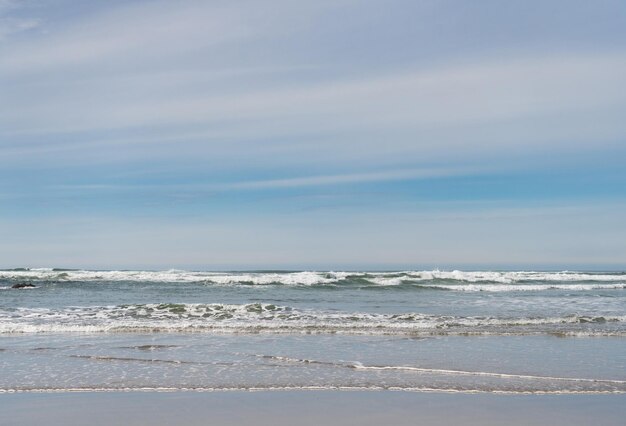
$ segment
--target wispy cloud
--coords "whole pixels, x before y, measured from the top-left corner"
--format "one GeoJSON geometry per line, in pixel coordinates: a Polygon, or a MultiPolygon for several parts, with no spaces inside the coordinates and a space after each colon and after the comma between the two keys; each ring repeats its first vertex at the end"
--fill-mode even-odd
{"type": "Polygon", "coordinates": [[[9,36],[13,34],[33,29],[39,26],[42,21],[38,19],[34,19],[2,18],[0,16],[0,42],[7,38],[9,36]]]}
{"type": "Polygon", "coordinates": [[[476,174],[477,172],[484,173],[485,169],[474,169],[466,167],[456,168],[443,168],[400,169],[372,172],[332,175],[324,175],[277,179],[256,180],[220,183],[153,184],[92,184],[58,185],[51,188],[56,190],[123,191],[154,190],[154,189],[184,191],[222,191],[255,190],[310,187],[319,186],[369,183],[378,182],[401,181],[476,174]]]}
{"type": "MultiPolygon", "coordinates": [[[[88,152],[100,152],[94,159],[117,158],[120,148],[130,158],[141,158],[148,146],[152,156],[163,158],[198,157],[262,158],[270,164],[283,160],[290,162],[349,160],[372,166],[400,158],[479,158],[484,155],[505,155],[513,149],[521,153],[561,150],[575,152],[611,146],[626,136],[626,123],[618,112],[626,106],[626,54],[614,53],[524,57],[505,61],[492,59],[482,62],[397,73],[321,82],[272,83],[272,90],[256,88],[241,93],[236,87],[240,80],[207,82],[206,76],[199,73],[171,80],[166,73],[152,77],[152,83],[145,86],[117,82],[110,88],[106,80],[73,90],[44,94],[39,104],[6,96],[0,103],[0,150],[6,155],[41,155],[88,152]],[[141,128],[143,133],[132,137],[122,132],[128,128],[141,128]],[[194,91],[177,91],[176,86],[183,83],[194,91]],[[104,137],[97,132],[117,132],[104,137]],[[74,132],[79,137],[64,137],[74,132]]],[[[254,71],[241,81],[247,81],[254,71]]]]}
{"type": "Polygon", "coordinates": [[[23,3],[12,0],[2,0],[0,3],[0,43],[4,41],[11,35],[26,31],[31,30],[40,26],[42,22],[41,18],[18,16],[14,16],[14,12],[19,11],[23,5],[23,3]]]}
{"type": "Polygon", "coordinates": [[[202,75],[194,81],[187,78],[185,84],[196,88],[194,92],[172,93],[167,88],[181,83],[181,79],[166,74],[142,90],[130,85],[126,96],[122,93],[124,86],[118,86],[116,91],[120,96],[106,96],[112,88],[99,85],[97,81],[81,90],[51,94],[45,103],[4,105],[3,112],[5,131],[33,129],[41,132],[103,130],[132,126],[192,124],[214,125],[221,122],[246,121],[246,129],[267,130],[268,119],[282,119],[280,130],[306,125],[320,129],[339,130],[356,126],[408,126],[415,127],[471,124],[591,110],[603,107],[615,107],[626,103],[626,52],[603,54],[520,58],[507,61],[487,59],[481,63],[354,79],[302,85],[296,88],[284,87],[218,95],[212,95],[213,88],[202,75]],[[88,98],[99,100],[88,109],[83,108],[88,98]]]}
{"type": "Polygon", "coordinates": [[[302,17],[317,13],[332,6],[332,2],[325,1],[296,5],[284,0],[276,0],[272,2],[273,9],[280,13],[270,13],[267,5],[254,2],[207,2],[195,0],[174,3],[168,1],[124,2],[109,8],[100,8],[99,13],[85,15],[81,19],[56,25],[50,24],[45,38],[39,39],[34,43],[17,44],[6,52],[0,60],[3,67],[3,73],[31,71],[35,69],[49,71],[70,67],[108,64],[113,67],[132,68],[131,64],[145,69],[156,64],[162,65],[169,59],[175,59],[183,55],[194,55],[206,53],[205,49],[229,42],[280,33],[302,24],[302,17]]]}
{"type": "Polygon", "coordinates": [[[220,187],[224,189],[260,189],[285,188],[344,184],[410,180],[466,174],[468,170],[442,169],[434,169],[395,170],[390,171],[336,175],[304,177],[298,178],[284,179],[264,180],[226,184],[220,187]]]}
{"type": "Polygon", "coordinates": [[[34,37],[7,46],[0,57],[0,83],[5,87],[0,102],[0,153],[15,159],[56,157],[61,164],[80,154],[84,161],[116,161],[122,151],[126,159],[141,159],[148,148],[153,158],[229,158],[249,156],[272,164],[280,162],[348,161],[371,168],[381,161],[390,164],[400,159],[420,160],[507,155],[512,150],[520,154],[557,150],[575,152],[612,146],[626,135],[626,124],[619,113],[626,105],[626,50],[617,48],[601,50],[579,49],[550,53],[519,50],[448,58],[424,65],[419,63],[360,68],[356,71],[330,64],[295,59],[299,53],[293,46],[283,49],[295,37],[301,44],[314,46],[319,33],[306,28],[327,24],[324,20],[350,3],[318,2],[302,6],[283,1],[273,3],[276,14],[256,2],[218,4],[194,1],[177,4],[159,1],[124,3],[61,25],[48,24],[46,37],[34,37]]]}

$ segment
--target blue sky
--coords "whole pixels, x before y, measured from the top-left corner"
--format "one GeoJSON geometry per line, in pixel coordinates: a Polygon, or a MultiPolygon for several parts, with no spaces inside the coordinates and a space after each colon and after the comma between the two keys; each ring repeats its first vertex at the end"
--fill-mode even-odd
{"type": "Polygon", "coordinates": [[[0,0],[0,267],[183,268],[210,269],[255,268],[337,269],[356,268],[626,268],[626,4],[622,1],[277,1],[77,1],[0,0]]]}

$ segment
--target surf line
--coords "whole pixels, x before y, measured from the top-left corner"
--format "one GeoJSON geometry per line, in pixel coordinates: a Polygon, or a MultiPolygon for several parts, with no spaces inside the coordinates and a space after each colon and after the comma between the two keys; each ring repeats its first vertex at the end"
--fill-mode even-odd
{"type": "Polygon", "coordinates": [[[255,355],[258,357],[279,361],[296,363],[325,365],[348,368],[359,370],[395,370],[454,375],[483,376],[505,378],[512,378],[544,380],[567,381],[597,383],[626,384],[626,380],[602,379],[573,378],[514,374],[473,371],[442,369],[437,369],[407,366],[367,366],[359,362],[347,363],[339,363],[307,359],[291,358],[292,357],[269,355],[255,355]]]}
{"type": "Polygon", "coordinates": [[[545,380],[584,382],[622,384],[626,384],[626,380],[600,379],[574,378],[546,376],[528,375],[489,372],[456,370],[423,368],[406,366],[366,366],[359,363],[345,365],[347,367],[360,370],[398,370],[433,373],[457,375],[484,376],[506,378],[534,379],[545,380]]]}

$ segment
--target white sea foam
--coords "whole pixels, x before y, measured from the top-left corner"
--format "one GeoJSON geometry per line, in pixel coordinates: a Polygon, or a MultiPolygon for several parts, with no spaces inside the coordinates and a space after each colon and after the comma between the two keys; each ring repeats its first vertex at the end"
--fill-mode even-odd
{"type": "Polygon", "coordinates": [[[147,304],[135,305],[80,307],[69,307],[60,309],[40,308],[18,308],[0,311],[0,333],[34,333],[157,332],[272,333],[334,333],[357,334],[453,334],[457,333],[516,334],[555,332],[580,332],[617,335],[626,334],[626,316],[582,316],[578,315],[544,318],[507,318],[440,316],[415,313],[392,314],[303,310],[269,304],[245,304],[239,305],[217,304],[147,304]]]}
{"type": "Polygon", "coordinates": [[[407,272],[405,274],[412,279],[425,281],[434,280],[450,280],[454,281],[475,283],[480,282],[487,282],[507,284],[522,282],[538,282],[552,281],[563,282],[586,282],[590,281],[605,282],[626,281],[626,274],[622,273],[611,274],[576,272],[571,272],[567,271],[557,272],[513,271],[507,272],[485,271],[445,271],[433,270],[435,271],[407,272]]]}
{"type": "Polygon", "coordinates": [[[74,281],[97,282],[101,281],[130,282],[201,282],[229,285],[230,284],[247,284],[266,285],[271,284],[304,285],[327,284],[341,281],[352,274],[345,272],[290,272],[278,273],[200,272],[173,270],[161,271],[93,271],[83,270],[61,271],[49,269],[31,269],[33,270],[6,271],[0,271],[0,279],[26,280],[63,281],[74,281]]]}
{"type": "Polygon", "coordinates": [[[155,271],[100,271],[78,270],[55,270],[47,268],[25,270],[0,270],[0,279],[10,280],[35,281],[110,282],[204,283],[216,285],[276,285],[301,286],[355,284],[368,284],[382,286],[394,286],[405,284],[428,285],[429,287],[465,291],[537,291],[554,289],[581,290],[606,289],[626,289],[626,273],[621,273],[549,272],[520,271],[516,272],[478,271],[438,271],[368,272],[316,272],[312,271],[294,272],[202,272],[177,270],[155,271]],[[460,284],[474,284],[475,286],[464,286],[460,284]]]}
{"type": "Polygon", "coordinates": [[[536,291],[557,290],[580,291],[607,290],[626,289],[626,283],[610,284],[455,284],[436,284],[432,284],[424,285],[424,287],[451,290],[455,291],[476,292],[484,291],[485,292],[501,292],[524,291],[536,291]]]}
{"type": "Polygon", "coordinates": [[[355,363],[349,367],[359,370],[389,370],[410,371],[424,373],[450,375],[475,376],[481,376],[502,378],[538,380],[595,383],[620,384],[626,384],[626,380],[602,379],[594,379],[566,377],[545,376],[522,374],[500,373],[493,372],[473,371],[427,368],[408,366],[366,366],[359,363],[355,363]]]}
{"type": "Polygon", "coordinates": [[[397,286],[402,284],[411,280],[410,278],[404,275],[400,276],[390,276],[380,275],[376,274],[376,275],[372,274],[372,277],[368,277],[367,281],[378,285],[385,286],[397,286]]]}

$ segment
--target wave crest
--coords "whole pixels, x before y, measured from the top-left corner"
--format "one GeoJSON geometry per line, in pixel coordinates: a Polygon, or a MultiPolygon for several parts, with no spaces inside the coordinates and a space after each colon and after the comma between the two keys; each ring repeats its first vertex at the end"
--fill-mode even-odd
{"type": "Polygon", "coordinates": [[[163,303],[157,304],[80,307],[69,307],[60,309],[38,308],[18,308],[0,311],[0,333],[137,332],[287,333],[311,333],[322,334],[331,333],[354,334],[489,334],[584,333],[603,335],[626,335],[626,316],[587,316],[575,315],[546,318],[513,318],[444,316],[409,313],[394,314],[306,310],[271,304],[197,304],[163,303]]]}
{"type": "Polygon", "coordinates": [[[207,285],[232,286],[264,286],[271,285],[294,286],[363,286],[376,288],[389,287],[400,287],[435,290],[500,292],[505,291],[536,291],[557,290],[580,291],[605,290],[619,290],[626,289],[626,273],[542,272],[526,271],[508,272],[486,271],[438,271],[366,272],[315,272],[311,271],[293,272],[201,272],[174,270],[160,271],[99,271],[43,269],[0,270],[0,281],[17,282],[94,282],[195,283],[207,285]]]}

